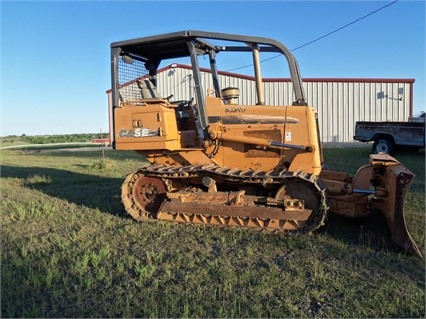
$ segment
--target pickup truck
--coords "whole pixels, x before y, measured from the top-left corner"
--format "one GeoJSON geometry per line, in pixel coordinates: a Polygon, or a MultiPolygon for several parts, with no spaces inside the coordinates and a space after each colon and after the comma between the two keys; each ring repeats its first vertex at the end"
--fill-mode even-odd
{"type": "Polygon", "coordinates": [[[425,113],[423,113],[419,116],[409,118],[408,122],[380,122],[356,121],[354,139],[363,142],[373,142],[372,151],[377,154],[381,152],[385,153],[392,154],[399,150],[405,149],[406,150],[417,151],[421,148],[425,148],[425,113]]]}

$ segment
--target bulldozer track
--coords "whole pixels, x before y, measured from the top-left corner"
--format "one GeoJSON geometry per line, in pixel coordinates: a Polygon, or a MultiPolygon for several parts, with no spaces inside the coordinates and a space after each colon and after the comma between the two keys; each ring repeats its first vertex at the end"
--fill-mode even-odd
{"type": "Polygon", "coordinates": [[[232,227],[247,228],[272,232],[284,232],[288,234],[300,234],[314,231],[324,224],[328,209],[325,187],[320,184],[316,176],[302,171],[290,172],[286,170],[272,171],[230,169],[213,165],[193,165],[178,167],[155,165],[141,168],[128,175],[122,186],[122,200],[126,210],[135,220],[142,221],[156,219],[171,221],[181,223],[211,225],[222,227],[232,227]],[[245,206],[213,205],[202,200],[178,204],[185,211],[177,211],[173,209],[173,198],[168,198],[167,194],[175,193],[208,195],[223,194],[223,192],[208,193],[194,187],[194,183],[186,183],[190,186],[180,188],[176,188],[176,182],[185,185],[184,181],[190,179],[202,179],[205,175],[221,182],[217,184],[228,183],[240,185],[251,185],[257,187],[273,187],[278,188],[289,183],[300,185],[304,189],[310,189],[318,199],[318,203],[314,209],[310,210],[306,209],[302,211],[297,209],[299,198],[287,201],[276,199],[285,207],[279,208],[275,207],[277,203],[270,204],[266,203],[261,206],[267,208],[267,213],[257,206],[245,206]],[[146,206],[142,205],[143,201],[151,201],[146,206]],[[296,204],[296,208],[288,206],[296,204]],[[154,200],[149,200],[151,195],[154,200]]]}

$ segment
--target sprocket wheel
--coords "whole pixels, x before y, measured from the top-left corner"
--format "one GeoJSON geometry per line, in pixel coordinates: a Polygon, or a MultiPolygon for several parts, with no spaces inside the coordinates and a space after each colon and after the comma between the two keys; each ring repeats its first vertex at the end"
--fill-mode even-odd
{"type": "Polygon", "coordinates": [[[162,203],[166,197],[167,189],[165,184],[160,178],[145,176],[137,172],[129,175],[122,187],[122,199],[125,206],[126,210],[131,216],[137,220],[143,220],[155,218],[158,211],[162,203]]]}

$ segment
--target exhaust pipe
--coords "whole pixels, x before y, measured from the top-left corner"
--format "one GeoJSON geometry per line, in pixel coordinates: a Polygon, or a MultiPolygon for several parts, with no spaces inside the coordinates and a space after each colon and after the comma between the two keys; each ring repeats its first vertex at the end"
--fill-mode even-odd
{"type": "Polygon", "coordinates": [[[256,89],[258,98],[258,101],[257,105],[264,105],[265,103],[264,93],[263,88],[262,77],[261,73],[260,60],[259,49],[258,45],[252,45],[252,53],[254,66],[255,74],[256,89]]]}

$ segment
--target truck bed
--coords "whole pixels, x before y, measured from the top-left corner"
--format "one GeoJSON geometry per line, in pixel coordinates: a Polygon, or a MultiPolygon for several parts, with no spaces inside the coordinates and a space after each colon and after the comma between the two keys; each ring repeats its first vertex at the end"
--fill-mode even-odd
{"type": "Polygon", "coordinates": [[[363,142],[369,142],[373,141],[376,142],[380,140],[385,140],[395,147],[402,146],[421,148],[425,146],[425,122],[382,122],[356,121],[354,139],[363,142]]]}

